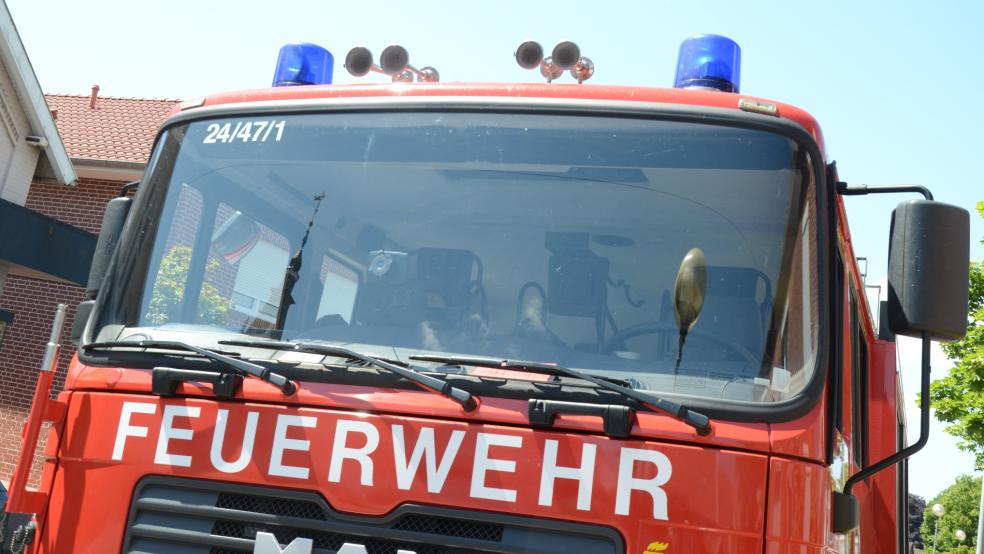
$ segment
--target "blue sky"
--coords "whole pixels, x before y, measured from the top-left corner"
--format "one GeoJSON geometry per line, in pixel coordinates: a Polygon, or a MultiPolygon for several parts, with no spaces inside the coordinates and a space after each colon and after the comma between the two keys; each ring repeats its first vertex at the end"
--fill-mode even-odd
{"type": "MultiPolygon", "coordinates": [[[[734,2],[582,2],[576,1],[414,2],[269,2],[172,0],[164,2],[100,1],[50,3],[36,0],[6,0],[45,93],[87,94],[92,84],[100,84],[102,96],[192,98],[219,91],[269,86],[279,46],[289,41],[317,42],[336,53],[336,83],[353,82],[340,65],[350,47],[364,44],[377,53],[391,42],[407,46],[413,64],[437,66],[444,81],[537,81],[539,75],[519,69],[511,56],[517,44],[528,39],[538,40],[548,49],[561,39],[575,40],[596,65],[595,83],[671,87],[678,44],[693,33],[718,33],[734,38],[742,47],[742,92],[792,103],[812,113],[823,126],[829,158],[837,161],[841,177],[851,183],[878,184],[918,183],[932,188],[938,200],[970,208],[984,197],[984,180],[977,169],[983,150],[984,109],[980,104],[984,78],[978,37],[984,17],[983,2],[734,2]]],[[[867,283],[877,284],[885,275],[889,212],[904,196],[850,197],[846,199],[856,253],[869,259],[867,283]]],[[[915,457],[910,468],[912,492],[931,497],[973,466],[970,455],[956,451],[955,442],[936,424],[926,450],[915,457]]],[[[918,385],[918,345],[899,345],[906,390],[913,399],[918,385]]],[[[984,259],[984,219],[972,215],[972,259],[984,259]]],[[[934,356],[934,375],[942,376],[950,365],[939,351],[934,356]]],[[[909,402],[909,422],[919,422],[913,401],[909,402]]]]}

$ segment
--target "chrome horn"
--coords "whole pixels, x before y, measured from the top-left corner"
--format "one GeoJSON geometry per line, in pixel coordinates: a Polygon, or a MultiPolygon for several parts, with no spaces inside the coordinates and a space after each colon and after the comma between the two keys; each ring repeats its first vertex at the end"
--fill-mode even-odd
{"type": "Polygon", "coordinates": [[[362,77],[371,72],[382,73],[390,76],[393,82],[413,82],[415,77],[418,82],[439,82],[439,73],[435,68],[427,66],[419,70],[413,66],[409,64],[409,54],[404,47],[397,45],[390,45],[382,51],[379,65],[374,65],[372,53],[366,47],[356,47],[350,50],[345,59],[345,66],[349,73],[356,77],[362,77]]]}
{"type": "Polygon", "coordinates": [[[573,68],[580,58],[580,49],[576,44],[570,41],[564,41],[557,44],[554,48],[551,56],[553,64],[563,70],[567,70],[573,68]]]}
{"type": "Polygon", "coordinates": [[[576,79],[579,84],[591,78],[594,73],[594,64],[588,57],[579,57],[578,61],[575,64],[570,70],[571,76],[576,79]]]}
{"type": "Polygon", "coordinates": [[[384,72],[391,75],[394,82],[413,82],[415,77],[418,82],[438,82],[440,78],[439,73],[435,68],[428,66],[418,69],[409,63],[409,55],[407,51],[404,47],[397,45],[392,45],[383,50],[380,59],[380,64],[384,72]]]}
{"type": "Polygon", "coordinates": [[[549,83],[561,77],[565,71],[570,70],[571,76],[581,83],[591,78],[594,73],[594,64],[589,58],[581,56],[579,47],[572,41],[562,41],[555,46],[550,55],[544,58],[544,51],[541,45],[535,41],[530,40],[520,44],[514,55],[519,66],[525,69],[532,69],[539,67],[541,74],[549,83]]]}
{"type": "Polygon", "coordinates": [[[544,54],[543,48],[538,42],[530,40],[522,43],[517,49],[514,55],[520,67],[524,69],[533,69],[539,66],[543,60],[544,54]]]}
{"type": "Polygon", "coordinates": [[[370,50],[365,47],[359,46],[351,49],[346,56],[344,66],[351,76],[358,77],[362,77],[368,74],[370,71],[379,73],[383,73],[383,70],[373,62],[373,56],[370,50]]]}
{"type": "Polygon", "coordinates": [[[383,72],[389,75],[394,76],[400,75],[407,67],[409,63],[409,55],[407,51],[404,47],[397,45],[390,45],[384,49],[380,57],[380,66],[383,72]]]}

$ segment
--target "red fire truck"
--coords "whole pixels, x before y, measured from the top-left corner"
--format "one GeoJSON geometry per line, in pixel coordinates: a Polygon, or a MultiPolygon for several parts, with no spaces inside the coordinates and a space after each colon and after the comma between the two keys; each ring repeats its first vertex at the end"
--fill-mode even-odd
{"type": "Polygon", "coordinates": [[[283,47],[272,88],[216,95],[182,105],[161,128],[144,177],[108,205],[87,291],[74,325],[78,348],[61,394],[48,400],[60,317],[53,332],[2,525],[3,552],[387,554],[512,553],[906,553],[906,458],[925,443],[929,411],[924,401],[919,442],[907,446],[893,332],[923,338],[923,398],[927,398],[929,341],[958,339],[966,328],[968,212],[936,201],[922,187],[863,187],[840,182],[816,121],[800,108],[739,93],[740,49],[724,36],[702,35],[683,42],[674,89],[587,85],[595,67],[572,42],[560,43],[548,57],[534,41],[519,46],[516,61],[553,81],[572,75],[576,83],[504,84],[441,83],[436,69],[412,67],[405,48],[388,47],[376,63],[365,47],[351,50],[344,65],[351,74],[386,73],[393,84],[332,86],[333,56],[311,43],[283,47]],[[876,333],[845,221],[844,195],[919,192],[927,199],[901,202],[891,221],[888,298],[876,333]],[[45,421],[50,425],[40,487],[26,489],[35,444],[45,421]]]}

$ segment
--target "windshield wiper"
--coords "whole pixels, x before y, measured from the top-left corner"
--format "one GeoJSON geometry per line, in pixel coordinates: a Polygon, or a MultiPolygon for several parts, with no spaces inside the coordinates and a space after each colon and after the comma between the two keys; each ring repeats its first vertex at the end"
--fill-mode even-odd
{"type": "Polygon", "coordinates": [[[181,350],[191,352],[203,357],[223,364],[227,367],[258,378],[275,386],[286,396],[292,395],[296,390],[296,384],[286,377],[257,364],[185,343],[174,341],[164,341],[144,340],[142,341],[115,341],[91,343],[83,346],[82,350],[92,350],[112,348],[127,348],[173,350],[181,350]]]}
{"type": "Polygon", "coordinates": [[[225,340],[218,343],[226,345],[272,349],[277,350],[311,353],[356,360],[396,374],[410,381],[423,389],[440,394],[460,404],[466,412],[474,411],[477,407],[477,403],[470,392],[455,387],[447,381],[387,362],[379,358],[341,347],[311,343],[301,343],[280,341],[244,340],[225,340]]]}
{"type": "Polygon", "coordinates": [[[664,412],[693,427],[698,435],[705,436],[709,434],[711,429],[710,420],[706,415],[694,411],[682,405],[654,395],[622,386],[602,378],[558,365],[501,359],[465,356],[411,355],[410,360],[426,361],[449,364],[460,364],[517,371],[531,371],[575,378],[590,382],[601,388],[616,392],[656,411],[664,412]]]}

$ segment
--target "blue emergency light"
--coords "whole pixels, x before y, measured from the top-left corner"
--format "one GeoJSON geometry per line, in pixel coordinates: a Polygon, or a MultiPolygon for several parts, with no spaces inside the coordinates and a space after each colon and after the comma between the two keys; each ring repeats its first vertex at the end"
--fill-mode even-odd
{"type": "Polygon", "coordinates": [[[694,36],[685,40],[680,47],[674,88],[707,88],[727,92],[739,92],[741,49],[736,42],[724,36],[707,34],[694,36]]]}
{"type": "Polygon", "coordinates": [[[332,54],[327,50],[317,45],[309,43],[293,43],[284,45],[280,50],[272,86],[277,87],[282,86],[332,84],[333,64],[334,60],[332,54]]]}

